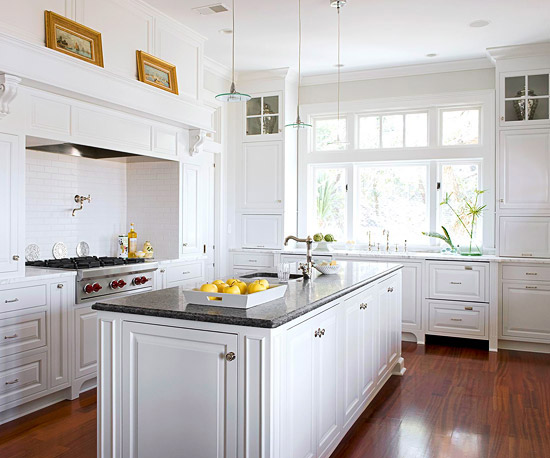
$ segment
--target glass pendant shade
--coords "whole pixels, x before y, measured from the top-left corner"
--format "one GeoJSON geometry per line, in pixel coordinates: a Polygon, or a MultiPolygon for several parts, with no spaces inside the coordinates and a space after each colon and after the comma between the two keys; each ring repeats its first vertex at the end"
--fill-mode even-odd
{"type": "Polygon", "coordinates": [[[251,96],[247,94],[237,92],[234,83],[232,83],[229,93],[222,93],[215,96],[216,99],[225,102],[245,102],[250,100],[251,96]]]}

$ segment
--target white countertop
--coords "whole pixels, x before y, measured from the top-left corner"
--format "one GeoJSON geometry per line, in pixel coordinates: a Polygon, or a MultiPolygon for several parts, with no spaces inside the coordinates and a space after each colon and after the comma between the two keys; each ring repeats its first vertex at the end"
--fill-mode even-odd
{"type": "Polygon", "coordinates": [[[26,267],[25,270],[25,275],[21,277],[2,279],[0,279],[0,285],[8,285],[26,282],[28,281],[45,280],[66,277],[75,277],[77,272],[72,270],[50,269],[46,268],[26,267]]]}

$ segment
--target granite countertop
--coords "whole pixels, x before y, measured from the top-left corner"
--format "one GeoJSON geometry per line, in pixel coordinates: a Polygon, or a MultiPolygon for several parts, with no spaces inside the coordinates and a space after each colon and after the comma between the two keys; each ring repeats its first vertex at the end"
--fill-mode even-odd
{"type": "Polygon", "coordinates": [[[171,318],[264,328],[276,328],[326,304],[385,275],[399,270],[402,266],[396,263],[341,262],[342,267],[338,275],[320,275],[315,271],[313,278],[307,281],[290,281],[285,296],[280,299],[248,309],[238,309],[190,304],[186,302],[183,289],[179,287],[128,296],[123,298],[110,300],[106,299],[98,301],[92,308],[96,310],[171,318]]]}
{"type": "Polygon", "coordinates": [[[56,269],[41,268],[31,267],[26,267],[24,276],[14,278],[0,279],[0,286],[4,285],[8,285],[20,283],[30,281],[41,280],[45,280],[58,278],[65,277],[76,277],[76,271],[56,269]]]}

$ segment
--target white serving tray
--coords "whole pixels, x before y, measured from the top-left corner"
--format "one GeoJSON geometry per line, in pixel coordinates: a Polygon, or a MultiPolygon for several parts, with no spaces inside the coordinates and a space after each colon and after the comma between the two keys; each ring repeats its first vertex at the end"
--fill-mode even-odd
{"type": "Polygon", "coordinates": [[[186,300],[191,304],[206,305],[210,306],[246,309],[281,298],[283,297],[287,289],[287,284],[282,284],[272,283],[267,290],[251,294],[239,295],[220,293],[203,292],[197,289],[187,290],[183,290],[186,300]]]}

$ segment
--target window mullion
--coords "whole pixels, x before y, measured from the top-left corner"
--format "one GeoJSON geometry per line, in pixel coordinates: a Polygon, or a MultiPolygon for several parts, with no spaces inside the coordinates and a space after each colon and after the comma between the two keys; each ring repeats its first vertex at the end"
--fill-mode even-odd
{"type": "MultiPolygon", "coordinates": [[[[437,183],[440,178],[439,170],[440,166],[437,161],[430,161],[429,169],[428,184],[429,193],[428,196],[428,200],[430,220],[430,231],[433,232],[437,231],[438,217],[438,209],[439,193],[437,189],[437,183]]],[[[430,237],[430,245],[436,245],[436,239],[430,237]]]]}
{"type": "Polygon", "coordinates": [[[348,187],[346,195],[346,230],[347,240],[352,240],[354,231],[354,213],[355,177],[355,173],[354,175],[355,168],[353,164],[349,164],[346,168],[347,181],[348,187]]]}

